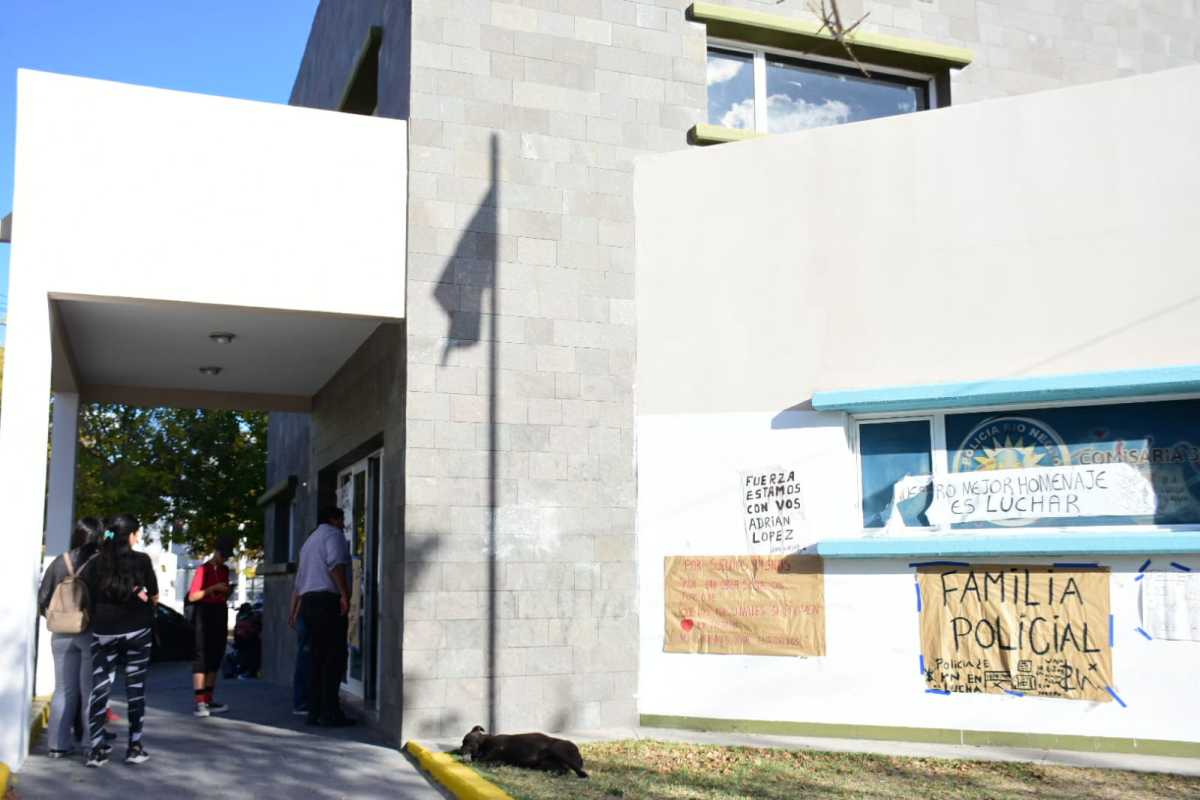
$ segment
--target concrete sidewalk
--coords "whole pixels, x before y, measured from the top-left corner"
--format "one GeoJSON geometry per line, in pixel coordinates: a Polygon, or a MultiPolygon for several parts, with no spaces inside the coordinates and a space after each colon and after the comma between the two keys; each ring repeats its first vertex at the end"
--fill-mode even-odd
{"type": "MultiPolygon", "coordinates": [[[[900,757],[962,759],[986,761],[1021,762],[1050,765],[1167,773],[1188,776],[1200,776],[1200,759],[1114,753],[914,743],[878,740],[801,737],[710,732],[641,727],[629,727],[565,732],[557,735],[580,743],[632,739],[749,747],[764,747],[832,752],[865,753],[900,757]]],[[[462,740],[440,739],[425,744],[446,751],[458,747],[462,740]]]]}
{"type": "MultiPolygon", "coordinates": [[[[150,673],[143,743],[152,760],[139,766],[123,764],[127,730],[124,720],[109,727],[120,736],[113,743],[112,762],[99,769],[86,769],[81,755],[56,761],[46,757],[46,740],[43,735],[20,772],[14,776],[12,797],[17,800],[162,797],[174,800],[228,798],[323,798],[412,798],[416,800],[442,800],[446,796],[428,782],[406,757],[364,727],[329,729],[305,727],[302,717],[291,715],[291,690],[258,681],[220,681],[216,697],[230,705],[230,712],[205,719],[193,718],[190,663],[154,664],[150,673]]],[[[114,709],[124,718],[123,688],[114,695],[114,709]]]]}

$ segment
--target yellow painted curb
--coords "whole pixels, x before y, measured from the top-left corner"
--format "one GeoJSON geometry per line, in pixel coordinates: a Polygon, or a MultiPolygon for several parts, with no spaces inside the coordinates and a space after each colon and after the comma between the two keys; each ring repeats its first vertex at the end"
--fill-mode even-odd
{"type": "Polygon", "coordinates": [[[433,752],[411,739],[404,747],[434,779],[452,793],[457,800],[513,800],[508,794],[498,787],[485,779],[474,770],[455,760],[447,753],[433,752]]]}
{"type": "MultiPolygon", "coordinates": [[[[50,696],[34,698],[32,708],[32,718],[30,726],[30,747],[35,740],[48,726],[50,711],[50,696]]],[[[7,764],[0,762],[0,798],[4,798],[8,791],[11,775],[11,770],[7,764]]]]}
{"type": "Polygon", "coordinates": [[[30,743],[31,747],[38,736],[48,727],[50,712],[51,700],[51,696],[34,697],[32,711],[32,717],[30,729],[30,743]]]}

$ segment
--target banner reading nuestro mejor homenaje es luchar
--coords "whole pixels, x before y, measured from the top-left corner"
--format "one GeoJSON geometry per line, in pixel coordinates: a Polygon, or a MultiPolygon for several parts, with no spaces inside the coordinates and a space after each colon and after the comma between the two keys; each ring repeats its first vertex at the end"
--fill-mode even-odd
{"type": "Polygon", "coordinates": [[[1010,565],[922,566],[917,573],[921,601],[920,622],[921,649],[927,687],[953,692],[1006,693],[1108,702],[1113,679],[1109,626],[1109,570],[1104,568],[1054,568],[1047,566],[1010,565]]]}
{"type": "Polygon", "coordinates": [[[665,653],[820,656],[825,654],[825,610],[822,560],[815,557],[785,556],[682,556],[665,558],[665,653]]]}

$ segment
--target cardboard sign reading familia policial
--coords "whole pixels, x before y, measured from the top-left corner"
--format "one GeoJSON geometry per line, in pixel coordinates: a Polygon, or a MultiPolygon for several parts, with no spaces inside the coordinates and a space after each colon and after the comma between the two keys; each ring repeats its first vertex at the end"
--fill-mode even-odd
{"type": "Polygon", "coordinates": [[[1047,566],[1003,565],[920,567],[917,574],[921,597],[920,630],[926,687],[964,693],[1006,693],[1108,702],[1113,681],[1109,625],[1109,571],[1105,568],[1078,568],[1058,569],[1047,566]]]}
{"type": "Polygon", "coordinates": [[[708,556],[665,557],[665,652],[677,653],[807,656],[820,656],[825,654],[825,610],[822,560],[816,557],[708,556]]]}
{"type": "Polygon", "coordinates": [[[740,499],[743,511],[744,528],[749,552],[753,554],[781,554],[798,550],[803,545],[799,540],[805,517],[801,486],[795,470],[782,468],[740,473],[740,499]]]}

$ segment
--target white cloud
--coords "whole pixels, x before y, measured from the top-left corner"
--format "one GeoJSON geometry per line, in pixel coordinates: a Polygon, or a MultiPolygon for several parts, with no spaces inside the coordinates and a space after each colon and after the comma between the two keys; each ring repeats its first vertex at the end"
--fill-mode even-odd
{"type": "Polygon", "coordinates": [[[800,98],[794,98],[781,94],[775,94],[768,97],[767,106],[768,128],[773,133],[783,133],[833,125],[849,121],[851,110],[846,103],[835,100],[826,100],[822,103],[809,103],[800,98]]]}
{"type": "Polygon", "coordinates": [[[710,57],[707,62],[707,85],[711,86],[729,81],[736,77],[744,66],[745,62],[728,59],[714,58],[710,57]]]}
{"type": "Polygon", "coordinates": [[[754,106],[753,99],[748,98],[733,105],[722,117],[720,123],[723,127],[754,130],[754,106]]]}

